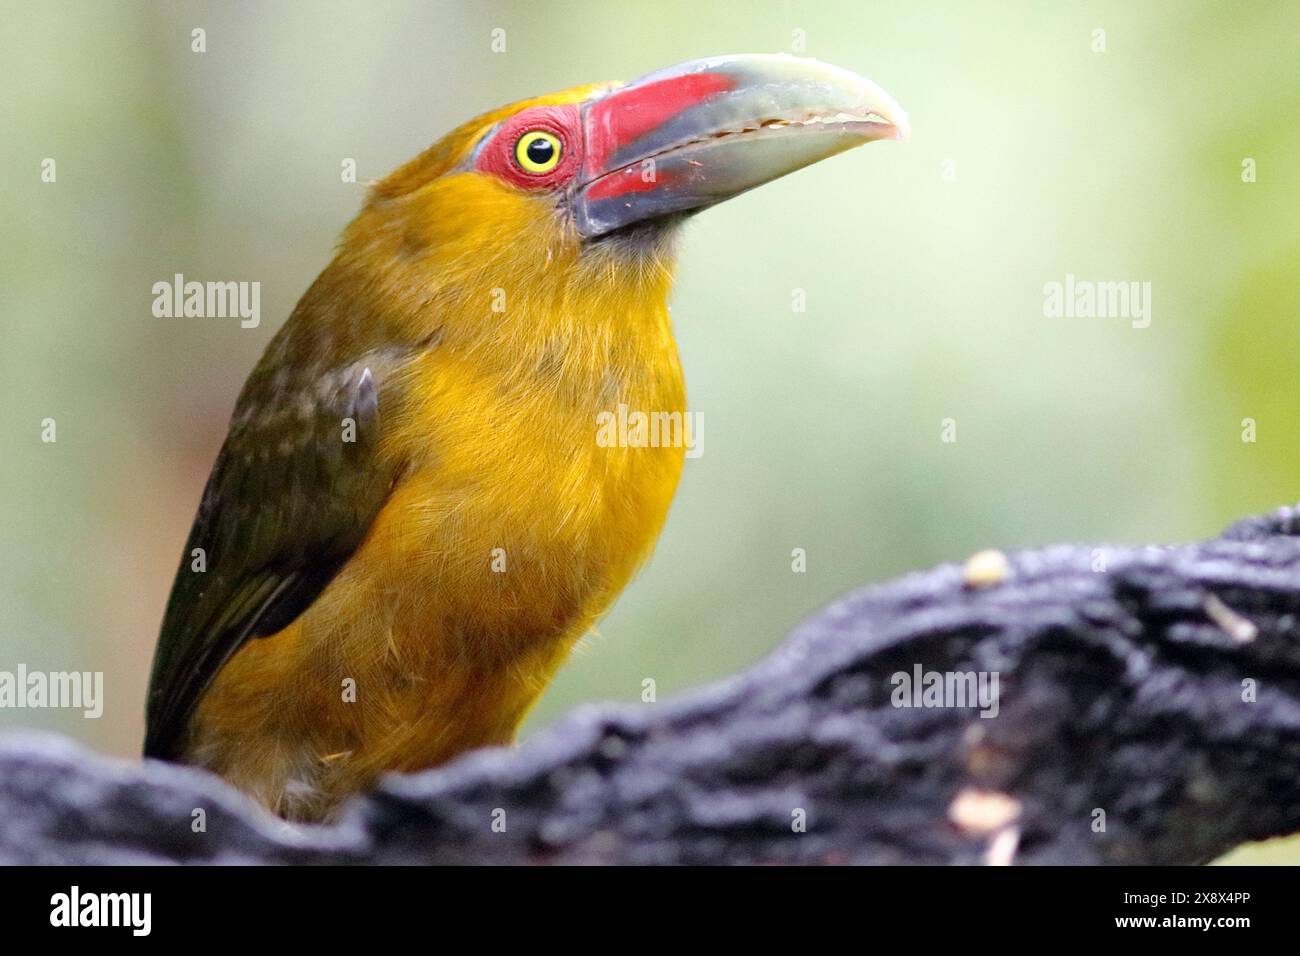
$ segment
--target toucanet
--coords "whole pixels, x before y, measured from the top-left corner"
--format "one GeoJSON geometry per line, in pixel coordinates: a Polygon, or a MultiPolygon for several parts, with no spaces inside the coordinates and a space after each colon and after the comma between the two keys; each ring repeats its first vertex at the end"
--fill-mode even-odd
{"type": "Polygon", "coordinates": [[[471,120],[374,185],[327,267],[309,288],[246,381],[199,506],[163,620],[148,695],[145,755],[210,768],[286,819],[328,820],[346,797],[370,786],[381,773],[434,766],[470,748],[507,743],[573,646],[609,606],[650,552],[666,517],[683,466],[684,444],[597,441],[599,416],[624,406],[647,415],[684,416],[687,398],[668,311],[678,229],[688,215],[858,144],[910,136],[905,112],[878,85],[839,67],[785,55],[736,55],[687,62],[627,84],[591,85],[516,103],[471,120]]]}

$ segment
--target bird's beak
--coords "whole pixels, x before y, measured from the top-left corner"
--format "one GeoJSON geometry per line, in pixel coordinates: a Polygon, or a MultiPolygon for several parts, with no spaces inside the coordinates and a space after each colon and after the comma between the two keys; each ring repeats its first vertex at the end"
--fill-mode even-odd
{"type": "Polygon", "coordinates": [[[906,113],[888,93],[866,78],[823,62],[784,55],[739,55],[690,61],[603,93],[583,104],[584,160],[570,202],[579,233],[588,239],[649,219],[701,209],[850,148],[881,139],[905,140],[911,136],[906,113]]]}

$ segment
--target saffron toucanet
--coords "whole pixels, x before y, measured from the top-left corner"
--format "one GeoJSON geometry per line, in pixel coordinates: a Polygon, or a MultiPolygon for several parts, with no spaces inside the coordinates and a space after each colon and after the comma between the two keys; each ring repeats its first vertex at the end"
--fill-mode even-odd
{"type": "Polygon", "coordinates": [[[678,227],[687,215],[861,143],[909,136],[906,114],[878,85],[838,67],[790,56],[738,55],[687,62],[627,84],[591,85],[516,103],[471,120],[374,185],[329,265],[307,291],[246,382],[198,509],[162,624],[148,698],[145,755],[208,767],[288,819],[327,820],[345,797],[370,785],[381,772],[424,769],[473,747],[508,742],[573,645],[610,605],[655,543],[683,468],[683,447],[637,447],[595,441],[597,413],[623,405],[646,412],[685,413],[685,389],[668,313],[678,227]]]}

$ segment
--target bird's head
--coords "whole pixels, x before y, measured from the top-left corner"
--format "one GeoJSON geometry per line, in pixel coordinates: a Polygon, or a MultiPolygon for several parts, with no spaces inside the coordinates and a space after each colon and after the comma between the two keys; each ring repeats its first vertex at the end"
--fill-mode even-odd
{"type": "Polygon", "coordinates": [[[375,185],[363,210],[345,233],[339,254],[315,295],[365,295],[361,313],[384,315],[390,334],[421,340],[435,327],[448,343],[458,339],[510,338],[512,353],[552,348],[563,326],[591,334],[595,316],[620,317],[637,311],[659,325],[672,280],[674,227],[688,215],[854,146],[882,139],[908,139],[907,115],[882,88],[850,71],[812,60],[782,55],[738,55],[693,61],[656,72],[632,83],[586,86],[513,104],[467,122],[375,185]],[[490,302],[492,321],[483,321],[490,302]]]}
{"type": "Polygon", "coordinates": [[[910,133],[906,114],[892,97],[870,80],[829,64],[785,55],[737,55],[692,61],[652,73],[632,83],[585,86],[512,104],[466,123],[376,185],[371,203],[430,200],[428,211],[451,229],[467,215],[465,227],[500,241],[522,231],[532,232],[539,249],[553,249],[556,239],[593,249],[632,235],[656,234],[687,215],[854,146],[882,139],[907,139],[910,133]]]}

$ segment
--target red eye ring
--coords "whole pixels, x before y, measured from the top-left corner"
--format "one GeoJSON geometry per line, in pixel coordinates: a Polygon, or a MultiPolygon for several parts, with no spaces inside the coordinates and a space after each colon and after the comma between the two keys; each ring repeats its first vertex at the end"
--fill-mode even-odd
{"type": "MultiPolygon", "coordinates": [[[[557,188],[568,183],[577,172],[581,164],[581,141],[579,108],[576,104],[554,107],[535,107],[522,110],[502,123],[481,150],[473,167],[478,171],[491,174],[517,187],[532,191],[557,188]],[[541,141],[550,144],[555,152],[553,163],[531,162],[526,151],[531,141],[541,141]]],[[[536,151],[539,159],[543,150],[539,147],[536,151]]]]}

